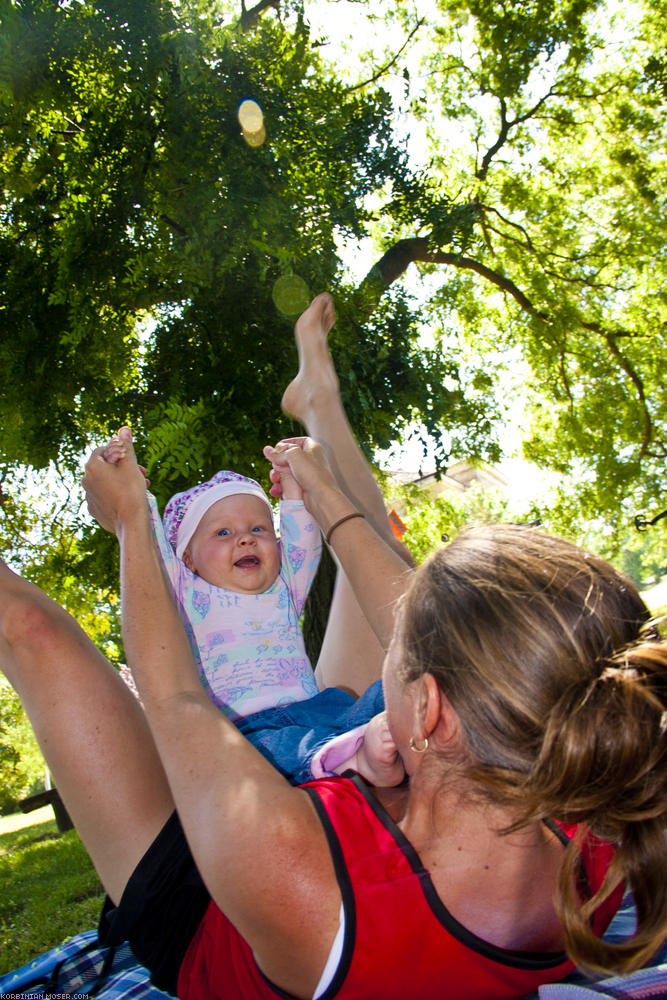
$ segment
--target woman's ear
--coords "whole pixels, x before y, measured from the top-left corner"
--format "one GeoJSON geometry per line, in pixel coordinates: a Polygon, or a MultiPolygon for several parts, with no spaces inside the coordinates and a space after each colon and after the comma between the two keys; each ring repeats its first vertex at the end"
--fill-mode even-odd
{"type": "Polygon", "coordinates": [[[460,731],[458,716],[446,695],[441,690],[434,676],[428,672],[422,675],[422,687],[424,731],[429,738],[438,730],[439,736],[443,743],[448,743],[458,738],[460,731]]]}
{"type": "Polygon", "coordinates": [[[433,675],[427,672],[421,676],[421,687],[419,699],[419,710],[422,722],[424,735],[430,736],[438,725],[441,713],[442,693],[433,675]]]}

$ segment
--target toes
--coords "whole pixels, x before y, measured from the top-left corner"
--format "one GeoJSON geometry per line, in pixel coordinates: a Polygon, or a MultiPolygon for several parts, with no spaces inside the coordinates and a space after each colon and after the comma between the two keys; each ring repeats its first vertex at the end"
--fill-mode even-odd
{"type": "Polygon", "coordinates": [[[324,292],[317,295],[297,321],[297,327],[302,320],[318,320],[326,330],[328,332],[335,320],[335,309],[332,296],[328,292],[324,292]]]}

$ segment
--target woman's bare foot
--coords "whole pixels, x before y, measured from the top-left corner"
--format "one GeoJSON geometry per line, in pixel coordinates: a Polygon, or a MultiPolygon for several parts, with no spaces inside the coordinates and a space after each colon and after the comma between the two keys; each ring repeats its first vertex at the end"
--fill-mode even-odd
{"type": "Polygon", "coordinates": [[[338,395],[338,381],[327,343],[327,336],[335,321],[335,310],[332,297],[327,293],[321,293],[313,301],[295,323],[295,336],[299,357],[299,372],[286,388],[282,398],[282,408],[284,413],[302,423],[306,422],[315,401],[321,406],[326,396],[338,395]]]}

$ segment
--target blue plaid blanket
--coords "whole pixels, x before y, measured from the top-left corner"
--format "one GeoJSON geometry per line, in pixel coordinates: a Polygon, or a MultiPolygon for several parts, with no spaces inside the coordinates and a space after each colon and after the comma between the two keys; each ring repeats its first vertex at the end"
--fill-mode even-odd
{"type": "Polygon", "coordinates": [[[616,977],[596,983],[581,984],[568,982],[544,986],[539,989],[539,1000],[598,1000],[602,997],[613,998],[617,1000],[665,1000],[667,996],[667,963],[656,967],[641,970],[628,977],[616,977]]]}
{"type": "MultiPolygon", "coordinates": [[[[128,944],[115,949],[98,948],[96,931],[88,931],[77,936],[19,969],[0,978],[0,998],[7,1000],[62,1000],[66,997],[76,1000],[98,997],[102,1000],[166,1000],[167,995],[150,984],[146,969],[136,963],[128,944]]],[[[654,959],[651,966],[629,976],[609,978],[594,982],[577,971],[561,983],[544,986],[525,1000],[581,1000],[604,997],[620,1000],[667,1000],[667,941],[654,959]]],[[[635,918],[632,902],[628,896],[605,936],[612,940],[619,940],[632,933],[635,918]]]]}
{"type": "Polygon", "coordinates": [[[68,997],[75,1000],[98,996],[110,1000],[121,998],[129,1000],[167,1000],[168,995],[152,986],[146,969],[138,964],[127,943],[117,948],[100,948],[97,943],[97,930],[92,930],[78,935],[19,969],[0,978],[0,996],[8,1000],[37,1000],[68,997]]]}

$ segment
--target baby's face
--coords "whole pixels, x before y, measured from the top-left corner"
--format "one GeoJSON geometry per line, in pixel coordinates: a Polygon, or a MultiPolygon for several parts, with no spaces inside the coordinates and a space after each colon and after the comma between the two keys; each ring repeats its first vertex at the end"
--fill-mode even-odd
{"type": "Polygon", "coordinates": [[[220,499],[207,510],[198,525],[183,554],[183,560],[190,570],[212,585],[241,593],[257,594],[266,591],[277,578],[280,566],[279,548],[269,507],[257,496],[239,494],[220,499]]]}

